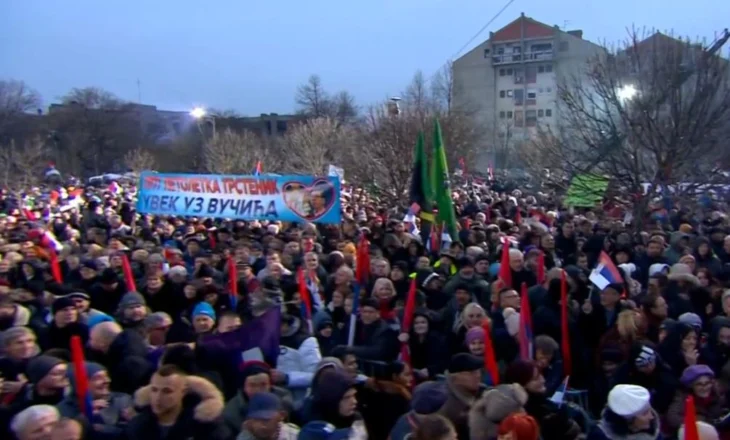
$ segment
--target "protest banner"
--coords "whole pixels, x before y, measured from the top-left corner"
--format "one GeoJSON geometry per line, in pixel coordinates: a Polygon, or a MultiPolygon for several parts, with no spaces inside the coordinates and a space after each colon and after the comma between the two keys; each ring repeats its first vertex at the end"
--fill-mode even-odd
{"type": "Polygon", "coordinates": [[[137,211],[143,213],[172,216],[224,218],[228,219],[284,221],[288,222],[303,221],[336,224],[341,222],[340,183],[338,177],[292,176],[275,176],[265,175],[259,176],[184,174],[164,174],[143,172],[140,177],[137,211]]]}
{"type": "Polygon", "coordinates": [[[565,201],[566,206],[591,208],[596,206],[601,203],[609,184],[609,179],[604,177],[590,174],[582,174],[574,177],[571,182],[566,194],[565,201]]]}

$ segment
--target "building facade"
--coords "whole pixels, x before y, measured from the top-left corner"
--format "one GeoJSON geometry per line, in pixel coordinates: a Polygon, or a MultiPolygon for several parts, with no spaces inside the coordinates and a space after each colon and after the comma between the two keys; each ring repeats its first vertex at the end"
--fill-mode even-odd
{"type": "Polygon", "coordinates": [[[525,141],[537,134],[538,130],[558,126],[560,117],[557,104],[558,83],[581,73],[590,59],[604,52],[603,47],[583,39],[581,30],[565,31],[556,26],[549,26],[522,14],[518,18],[498,31],[490,33],[490,38],[453,62],[454,94],[454,105],[473,108],[479,123],[484,129],[483,141],[479,147],[478,168],[485,169],[489,166],[504,167],[510,151],[516,143],[525,141]]]}

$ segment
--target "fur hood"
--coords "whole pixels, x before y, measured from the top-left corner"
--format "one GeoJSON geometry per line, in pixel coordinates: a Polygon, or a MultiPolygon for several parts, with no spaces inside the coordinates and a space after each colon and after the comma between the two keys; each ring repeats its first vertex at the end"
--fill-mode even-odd
{"type": "Polygon", "coordinates": [[[594,429],[602,431],[606,438],[613,440],[655,440],[660,438],[660,422],[659,424],[660,417],[653,409],[654,417],[655,422],[652,427],[651,432],[645,432],[621,434],[616,433],[614,428],[610,421],[607,420],[604,415],[594,429]]]}
{"type": "Polygon", "coordinates": [[[524,388],[518,384],[505,384],[492,388],[485,392],[479,400],[470,409],[469,416],[470,440],[490,440],[497,437],[499,423],[509,415],[515,412],[524,412],[523,406],[528,402],[528,395],[524,388]]]}
{"type": "Polygon", "coordinates": [[[366,388],[375,392],[388,394],[391,395],[397,395],[409,401],[411,400],[411,392],[407,388],[402,385],[392,381],[368,379],[365,383],[365,388],[366,388]]]}
{"type": "MultiPolygon", "coordinates": [[[[221,416],[224,406],[224,399],[222,393],[210,382],[202,377],[194,376],[187,376],[187,394],[193,394],[200,398],[200,402],[194,407],[194,419],[199,422],[204,423],[209,423],[221,416]]],[[[135,393],[134,398],[135,407],[140,408],[149,406],[150,402],[150,384],[141,388],[135,393]]]]}
{"type": "Polygon", "coordinates": [[[14,321],[13,327],[14,326],[18,327],[23,326],[27,326],[30,321],[31,313],[29,309],[20,305],[16,305],[16,309],[14,321]]]}

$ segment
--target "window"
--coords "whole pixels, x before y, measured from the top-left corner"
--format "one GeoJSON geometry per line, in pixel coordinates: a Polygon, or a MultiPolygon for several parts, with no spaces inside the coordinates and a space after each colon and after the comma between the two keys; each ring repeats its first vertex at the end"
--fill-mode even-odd
{"type": "Polygon", "coordinates": [[[536,110],[527,110],[525,113],[525,125],[528,127],[533,127],[537,125],[537,114],[536,110]]]}
{"type": "Polygon", "coordinates": [[[501,90],[499,93],[500,98],[505,98],[506,94],[506,91],[505,90],[501,90]]]}
{"type": "Polygon", "coordinates": [[[484,49],[484,58],[488,58],[490,53],[490,49],[484,49]]]}
{"type": "Polygon", "coordinates": [[[513,117],[513,112],[511,111],[507,111],[507,117],[508,119],[512,119],[513,117]]]}
{"type": "Polygon", "coordinates": [[[514,104],[517,105],[523,105],[524,91],[525,90],[519,89],[515,89],[514,92],[514,104]]]}
{"type": "Polygon", "coordinates": [[[539,66],[538,69],[538,73],[544,73],[545,71],[545,67],[543,66],[539,66]]]}
{"type": "Polygon", "coordinates": [[[539,88],[538,91],[541,95],[544,91],[544,90],[543,88],[539,88]]]}
{"type": "Polygon", "coordinates": [[[524,70],[520,68],[516,68],[515,70],[514,68],[514,83],[517,84],[523,84],[524,82],[524,70]]]}
{"type": "Polygon", "coordinates": [[[512,68],[508,68],[506,72],[507,77],[508,76],[512,76],[513,74],[513,70],[512,68]]]}
{"type": "Polygon", "coordinates": [[[553,66],[549,64],[544,66],[545,72],[546,73],[551,73],[553,70],[553,66]]]}
{"type": "Polygon", "coordinates": [[[561,41],[559,44],[559,50],[560,52],[564,52],[568,51],[569,47],[569,45],[567,41],[561,41]]]}
{"type": "Polygon", "coordinates": [[[538,109],[538,115],[537,113],[538,118],[544,117],[544,110],[540,109],[539,111],[538,109]]]}
{"type": "Polygon", "coordinates": [[[546,90],[547,93],[551,93],[552,92],[552,88],[551,87],[547,87],[546,90]]]}
{"type": "Polygon", "coordinates": [[[504,119],[506,115],[504,111],[500,111],[499,116],[500,119],[504,119]]]}
{"type": "Polygon", "coordinates": [[[513,97],[513,91],[511,90],[507,90],[507,94],[506,92],[507,97],[513,97]]]}
{"type": "Polygon", "coordinates": [[[497,54],[500,55],[504,54],[504,47],[499,47],[497,50],[497,54]]]}
{"type": "Polygon", "coordinates": [[[282,134],[286,132],[287,130],[287,121],[279,120],[276,121],[276,126],[277,132],[278,134],[282,134]]]}
{"type": "Polygon", "coordinates": [[[538,52],[551,51],[552,49],[552,43],[541,43],[537,44],[532,44],[530,48],[532,52],[538,52]]]}
{"type": "Polygon", "coordinates": [[[522,111],[515,111],[514,114],[514,123],[515,127],[522,127],[524,126],[524,122],[523,113],[522,111]]]}
{"type": "Polygon", "coordinates": [[[545,112],[545,116],[547,117],[551,117],[552,115],[552,110],[550,109],[546,109],[545,112]]]}
{"type": "Polygon", "coordinates": [[[517,46],[513,46],[515,47],[512,47],[512,53],[515,54],[520,54],[521,52],[521,47],[517,46]]]}
{"type": "Polygon", "coordinates": [[[499,76],[505,76],[506,74],[506,73],[505,69],[499,69],[499,76]]]}
{"type": "Polygon", "coordinates": [[[527,94],[527,99],[536,99],[537,93],[534,89],[528,89],[527,94]]]}
{"type": "Polygon", "coordinates": [[[536,83],[537,81],[537,70],[536,66],[532,65],[525,67],[525,73],[526,71],[525,78],[527,83],[529,84],[536,83]]]}

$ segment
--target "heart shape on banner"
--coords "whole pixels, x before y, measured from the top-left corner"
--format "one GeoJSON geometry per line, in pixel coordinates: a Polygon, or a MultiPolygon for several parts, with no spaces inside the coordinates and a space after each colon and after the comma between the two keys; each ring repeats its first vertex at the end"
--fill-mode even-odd
{"type": "Polygon", "coordinates": [[[309,185],[295,181],[287,182],[282,186],[283,200],[286,205],[291,211],[304,220],[313,221],[318,219],[327,214],[335,203],[335,189],[333,184],[326,179],[317,179],[309,185]]]}

